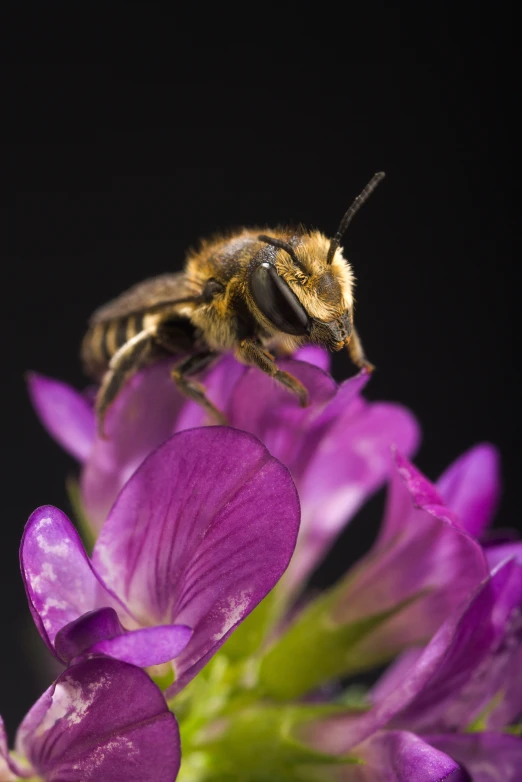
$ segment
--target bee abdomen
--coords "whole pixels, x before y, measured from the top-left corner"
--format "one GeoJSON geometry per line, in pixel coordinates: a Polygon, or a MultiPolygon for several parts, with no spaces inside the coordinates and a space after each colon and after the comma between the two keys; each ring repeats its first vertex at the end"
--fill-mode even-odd
{"type": "Polygon", "coordinates": [[[105,371],[112,357],[126,342],[142,330],[143,319],[142,315],[131,315],[126,317],[98,323],[89,328],[82,343],[81,355],[87,372],[96,377],[105,371]]]}

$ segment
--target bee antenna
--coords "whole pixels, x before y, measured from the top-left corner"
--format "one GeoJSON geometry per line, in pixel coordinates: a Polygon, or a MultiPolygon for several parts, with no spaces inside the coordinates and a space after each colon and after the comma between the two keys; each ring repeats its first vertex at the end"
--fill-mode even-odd
{"type": "Polygon", "coordinates": [[[326,260],[328,266],[332,263],[335,253],[339,246],[342,237],[349,225],[351,221],[360,208],[368,199],[379,183],[385,176],[385,172],[378,172],[372,178],[365,188],[356,198],[343,217],[335,235],[331,240],[326,260]]]}
{"type": "Polygon", "coordinates": [[[303,265],[297,256],[293,247],[288,243],[283,240],[262,234],[257,236],[258,240],[259,240],[278,248],[285,250],[289,254],[293,261],[298,267],[302,269],[303,265]]]}

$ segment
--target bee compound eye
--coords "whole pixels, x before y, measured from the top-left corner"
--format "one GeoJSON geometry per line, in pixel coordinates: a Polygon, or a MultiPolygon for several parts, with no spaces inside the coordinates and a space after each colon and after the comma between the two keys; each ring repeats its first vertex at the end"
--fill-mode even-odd
{"type": "Polygon", "coordinates": [[[253,298],[258,308],[271,323],[282,332],[297,336],[306,336],[309,332],[310,320],[305,310],[295,294],[287,284],[278,274],[274,265],[264,261],[253,269],[250,278],[250,290],[253,298]]]}

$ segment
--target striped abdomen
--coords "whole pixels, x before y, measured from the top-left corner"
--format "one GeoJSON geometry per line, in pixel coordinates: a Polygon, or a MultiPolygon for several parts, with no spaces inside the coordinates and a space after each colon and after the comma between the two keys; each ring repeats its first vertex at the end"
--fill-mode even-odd
{"type": "Polygon", "coordinates": [[[97,323],[90,327],[86,334],[82,343],[81,356],[87,373],[97,379],[105,372],[112,357],[126,342],[140,332],[143,328],[144,312],[97,323]]]}

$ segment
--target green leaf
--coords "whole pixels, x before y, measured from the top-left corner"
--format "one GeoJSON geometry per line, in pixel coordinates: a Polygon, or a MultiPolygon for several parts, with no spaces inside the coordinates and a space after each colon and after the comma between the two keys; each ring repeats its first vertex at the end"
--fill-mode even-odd
{"type": "Polygon", "coordinates": [[[418,594],[386,611],[366,617],[349,624],[343,624],[331,619],[339,596],[337,588],[315,599],[297,618],[287,631],[278,639],[261,660],[258,673],[260,691],[280,701],[298,697],[332,679],[366,670],[381,664],[395,656],[399,648],[384,648],[378,643],[372,649],[371,633],[382,626],[418,598],[418,594]],[[364,640],[364,652],[358,648],[364,640]]]}

